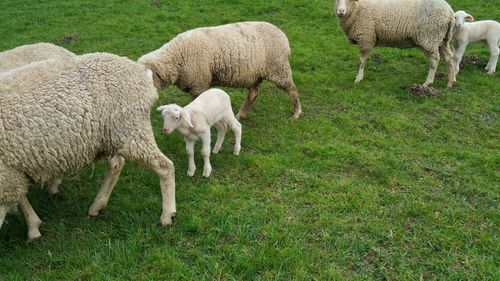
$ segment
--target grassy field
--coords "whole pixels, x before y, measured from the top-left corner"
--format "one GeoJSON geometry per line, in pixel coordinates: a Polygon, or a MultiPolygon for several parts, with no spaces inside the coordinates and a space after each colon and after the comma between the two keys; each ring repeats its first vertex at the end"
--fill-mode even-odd
{"type": "MultiPolygon", "coordinates": [[[[358,66],[357,48],[348,44],[333,15],[333,1],[288,1],[21,1],[1,0],[0,5],[0,50],[41,41],[56,43],[78,54],[105,51],[135,59],[160,46],[178,33],[192,28],[248,20],[266,20],[278,26],[288,35],[292,49],[291,61],[304,112],[302,119],[292,121],[289,97],[270,83],[263,83],[259,97],[243,125],[242,154],[238,157],[232,156],[232,145],[226,141],[221,154],[212,156],[213,174],[208,180],[201,177],[202,159],[197,151],[198,172],[193,179],[186,177],[187,158],[182,137],[177,133],[167,137],[161,134],[161,117],[154,111],[151,117],[159,146],[176,165],[177,215],[172,228],[157,228],[161,210],[159,182],[154,173],[134,163],[127,163],[107,208],[97,219],[86,218],[86,212],[98,190],[104,174],[104,164],[100,163],[63,182],[60,194],[50,199],[39,185],[31,189],[29,197],[42,220],[42,240],[26,245],[26,227],[21,217],[10,217],[0,232],[0,280],[344,280],[500,280],[500,190],[499,186],[500,160],[500,73],[488,77],[483,70],[490,54],[483,45],[472,45],[466,55],[479,55],[480,63],[466,65],[454,90],[445,90],[446,79],[436,79],[437,97],[417,97],[407,91],[411,84],[425,82],[428,61],[420,50],[376,49],[366,67],[365,81],[358,85],[353,84],[358,66]]],[[[500,19],[500,10],[496,1],[478,0],[449,0],[455,10],[464,9],[477,19],[500,19]]],[[[190,101],[189,96],[173,86],[161,91],[159,104],[174,102],[184,105],[190,101]]],[[[236,111],[247,95],[244,89],[226,89],[232,97],[233,107],[236,111]]],[[[442,61],[439,71],[446,71],[442,61]]]]}

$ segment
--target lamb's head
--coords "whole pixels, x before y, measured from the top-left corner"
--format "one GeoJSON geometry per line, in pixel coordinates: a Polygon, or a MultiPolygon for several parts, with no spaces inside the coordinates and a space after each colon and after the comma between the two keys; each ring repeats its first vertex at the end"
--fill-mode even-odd
{"type": "Polygon", "coordinates": [[[191,122],[191,118],[189,113],[177,104],[167,104],[169,105],[164,105],[157,108],[157,111],[161,113],[164,121],[163,130],[164,134],[169,134],[180,126],[184,126],[193,127],[191,122]]]}
{"type": "Polygon", "coordinates": [[[336,0],[335,7],[336,10],[336,14],[338,17],[342,17],[350,14],[352,10],[352,6],[358,2],[358,0],[336,0]]]}
{"type": "Polygon", "coordinates": [[[474,18],[469,14],[468,14],[464,11],[457,11],[454,15],[456,23],[455,24],[456,28],[461,28],[467,20],[468,23],[469,22],[473,22],[474,20],[474,18]]]}

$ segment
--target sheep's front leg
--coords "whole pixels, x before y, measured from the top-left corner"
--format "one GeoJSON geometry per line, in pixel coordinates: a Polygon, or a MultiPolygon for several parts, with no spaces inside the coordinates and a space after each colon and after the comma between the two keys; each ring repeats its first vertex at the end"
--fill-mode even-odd
{"type": "Polygon", "coordinates": [[[485,69],[487,72],[487,73],[491,75],[491,74],[495,73],[497,64],[499,58],[500,50],[499,48],[495,42],[488,42],[488,44],[490,51],[490,58],[488,63],[485,69]]]}
{"type": "Polygon", "coordinates": [[[209,177],[211,173],[212,169],[210,162],[210,151],[211,143],[210,145],[211,139],[210,135],[210,131],[208,128],[208,132],[206,132],[200,135],[200,136],[202,140],[202,146],[201,153],[204,160],[204,167],[203,176],[205,177],[209,177]]]}
{"type": "Polygon", "coordinates": [[[194,148],[195,140],[185,137],[186,146],[186,150],[188,157],[188,169],[187,174],[189,177],[193,177],[195,173],[196,168],[194,160],[194,148]]]}
{"type": "Polygon", "coordinates": [[[26,196],[23,196],[19,202],[19,206],[24,217],[28,228],[28,242],[31,242],[41,237],[41,234],[39,230],[39,227],[42,222],[35,212],[28,200],[26,196]]]}
{"type": "Polygon", "coordinates": [[[364,70],[368,56],[369,58],[370,49],[367,50],[363,49],[360,52],[360,64],[357,76],[356,77],[355,83],[358,83],[364,79],[364,70]]]}
{"type": "Polygon", "coordinates": [[[227,132],[227,127],[225,123],[221,121],[219,122],[217,122],[216,126],[218,134],[216,142],[212,151],[213,154],[217,154],[220,150],[224,140],[226,132],[227,132]]]}
{"type": "Polygon", "coordinates": [[[120,156],[115,156],[111,158],[107,158],[107,164],[108,168],[107,173],[103,182],[100,190],[88,212],[88,215],[92,217],[98,216],[100,211],[101,210],[106,207],[113,189],[117,182],[119,178],[122,169],[125,163],[125,159],[120,156]]]}
{"type": "Polygon", "coordinates": [[[428,87],[429,85],[433,84],[434,79],[437,69],[440,57],[439,56],[439,50],[434,51],[428,52],[427,51],[427,55],[430,61],[430,67],[426,81],[423,85],[424,87],[428,87]]]}
{"type": "Polygon", "coordinates": [[[453,57],[455,69],[455,75],[459,73],[460,69],[460,64],[466,49],[467,44],[463,44],[463,43],[456,46],[455,47],[453,53],[453,57]]]}

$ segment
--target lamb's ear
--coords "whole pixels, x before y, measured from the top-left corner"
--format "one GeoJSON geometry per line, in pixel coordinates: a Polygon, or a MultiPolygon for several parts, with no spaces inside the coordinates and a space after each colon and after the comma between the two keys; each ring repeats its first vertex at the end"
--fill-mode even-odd
{"type": "Polygon", "coordinates": [[[191,122],[191,118],[189,112],[185,111],[187,110],[181,109],[180,113],[180,117],[192,128],[193,126],[191,122]]]}
{"type": "Polygon", "coordinates": [[[465,19],[467,22],[473,22],[474,20],[473,16],[469,15],[471,14],[466,14],[465,19]]]}
{"type": "Polygon", "coordinates": [[[164,110],[166,106],[164,105],[159,107],[156,109],[158,112],[163,112],[163,110],[164,110]]]}

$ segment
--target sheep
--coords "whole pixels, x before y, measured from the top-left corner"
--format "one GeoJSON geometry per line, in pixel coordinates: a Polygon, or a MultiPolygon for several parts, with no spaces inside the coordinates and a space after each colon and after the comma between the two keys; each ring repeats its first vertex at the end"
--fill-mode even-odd
{"type": "Polygon", "coordinates": [[[490,50],[490,59],[485,69],[490,75],[495,73],[500,51],[500,23],[492,20],[487,20],[470,23],[466,22],[473,22],[474,18],[469,14],[464,11],[457,11],[455,14],[456,25],[452,37],[452,42],[454,55],[455,71],[458,74],[460,70],[460,63],[466,48],[469,43],[479,42],[482,41],[486,43],[490,50]]]}
{"type": "Polygon", "coordinates": [[[159,49],[141,57],[137,61],[153,71],[156,87],[160,88],[175,84],[182,90],[191,94],[194,98],[213,86],[245,87],[249,89],[248,97],[241,107],[237,115],[237,119],[244,118],[259,93],[258,88],[263,80],[269,80],[288,93],[294,108],[293,118],[298,119],[302,112],[297,89],[293,81],[289,59],[291,52],[287,37],[278,27],[266,22],[240,22],[220,26],[199,28],[187,31],[178,35],[159,49]]]}
{"type": "Polygon", "coordinates": [[[427,78],[423,86],[427,87],[433,83],[439,60],[441,54],[448,66],[448,87],[452,87],[455,77],[451,50],[449,44],[454,24],[453,10],[445,0],[386,0],[382,1],[372,0],[336,0],[335,7],[339,24],[351,43],[358,45],[360,49],[360,64],[355,83],[362,81],[364,77],[364,68],[370,52],[376,46],[404,48],[418,47],[424,51],[430,60],[430,67],[427,78]]]}
{"type": "MultiPolygon", "coordinates": [[[[7,83],[10,76],[14,77],[25,67],[31,68],[30,64],[40,62],[49,59],[74,59],[77,55],[59,46],[49,43],[36,43],[34,44],[20,46],[10,50],[0,52],[0,82],[7,83]]],[[[50,181],[48,188],[48,194],[51,196],[59,192],[58,187],[63,181],[59,178],[50,181]]]]}
{"type": "Polygon", "coordinates": [[[35,44],[19,46],[19,47],[6,51],[0,52],[0,73],[6,72],[6,71],[18,68],[30,63],[41,61],[49,59],[68,58],[73,58],[77,56],[75,54],[63,48],[53,44],[49,43],[35,43],[35,44]]]}
{"type": "Polygon", "coordinates": [[[174,165],[157,147],[149,118],[152,105],[158,98],[151,71],[128,59],[105,53],[96,53],[81,56],[71,59],[48,60],[22,72],[8,85],[0,84],[0,169],[0,218],[2,222],[9,207],[18,202],[23,209],[23,198],[26,194],[30,181],[43,182],[68,174],[74,173],[104,156],[108,156],[109,171],[97,197],[88,215],[97,214],[106,204],[126,158],[140,163],[154,170],[159,177],[163,201],[162,206],[161,225],[172,225],[172,217],[176,214],[175,199],[175,179],[174,165]],[[45,73],[41,77],[35,73],[45,73]]]}
{"type": "Polygon", "coordinates": [[[229,95],[221,89],[211,89],[202,93],[192,102],[183,108],[175,104],[162,105],[156,109],[161,113],[164,121],[163,132],[169,134],[178,129],[181,134],[184,135],[189,162],[187,176],[193,177],[196,169],[194,161],[194,144],[197,139],[201,138],[203,144],[201,151],[204,161],[203,177],[209,177],[212,170],[210,162],[210,148],[211,136],[210,129],[215,123],[218,133],[217,139],[212,153],[216,154],[220,151],[228,126],[235,134],[234,155],[239,155],[241,147],[241,138],[242,130],[241,125],[236,118],[231,107],[231,103],[229,95]]]}

